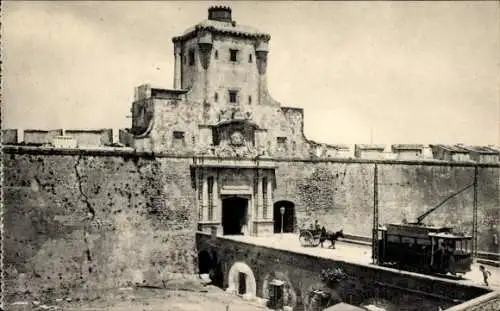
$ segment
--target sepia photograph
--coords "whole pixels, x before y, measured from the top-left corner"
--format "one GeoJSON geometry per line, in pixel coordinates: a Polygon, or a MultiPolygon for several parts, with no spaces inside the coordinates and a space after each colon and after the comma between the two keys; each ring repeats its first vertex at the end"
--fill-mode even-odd
{"type": "Polygon", "coordinates": [[[17,311],[446,311],[500,311],[500,1],[27,1],[1,0],[1,309],[17,311]]]}

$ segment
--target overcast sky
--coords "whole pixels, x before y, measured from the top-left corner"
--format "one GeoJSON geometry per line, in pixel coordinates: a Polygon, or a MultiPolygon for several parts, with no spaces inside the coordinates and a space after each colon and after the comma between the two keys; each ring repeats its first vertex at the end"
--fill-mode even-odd
{"type": "MultiPolygon", "coordinates": [[[[268,86],[273,97],[285,106],[304,108],[306,137],[326,143],[369,143],[373,127],[373,143],[433,143],[500,144],[500,61],[500,12],[498,2],[400,2],[393,2],[243,2],[225,3],[232,7],[234,20],[241,24],[251,25],[271,34],[268,74],[268,86]]],[[[173,87],[173,49],[171,38],[207,17],[208,7],[219,2],[83,2],[71,1],[35,2],[3,1],[2,43],[4,88],[3,128],[92,128],[129,127],[131,120],[127,119],[136,86],[146,83],[165,88],[173,87]]]]}

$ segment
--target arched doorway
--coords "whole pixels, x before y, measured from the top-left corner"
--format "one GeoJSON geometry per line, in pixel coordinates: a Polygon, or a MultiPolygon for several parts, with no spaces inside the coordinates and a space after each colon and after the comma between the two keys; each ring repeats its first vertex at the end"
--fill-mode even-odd
{"type": "Polygon", "coordinates": [[[244,197],[227,197],[222,200],[222,219],[223,235],[241,235],[245,233],[247,227],[248,217],[248,199],[244,197]]]}
{"type": "Polygon", "coordinates": [[[198,257],[198,274],[208,274],[213,285],[222,288],[223,286],[223,279],[224,281],[221,264],[218,259],[215,251],[211,251],[211,255],[207,250],[199,252],[198,257]]]}
{"type": "Polygon", "coordinates": [[[268,308],[272,309],[276,309],[277,306],[279,310],[284,306],[288,306],[292,308],[296,308],[298,298],[297,293],[293,287],[291,282],[287,274],[279,271],[274,271],[265,275],[262,287],[262,297],[267,300],[268,300],[267,304],[268,308]]]}
{"type": "Polygon", "coordinates": [[[253,272],[249,266],[243,262],[235,262],[231,267],[228,274],[228,286],[227,291],[240,295],[247,299],[251,299],[256,297],[256,280],[253,272]]]}
{"type": "Polygon", "coordinates": [[[280,233],[282,228],[282,216],[280,210],[283,206],[285,209],[283,216],[283,233],[291,233],[295,232],[295,206],[293,202],[284,200],[280,201],[274,202],[273,211],[274,229],[274,233],[280,233]]]}
{"type": "Polygon", "coordinates": [[[213,264],[212,262],[212,258],[208,252],[206,251],[201,251],[198,255],[198,273],[201,274],[209,274],[213,264]]]}

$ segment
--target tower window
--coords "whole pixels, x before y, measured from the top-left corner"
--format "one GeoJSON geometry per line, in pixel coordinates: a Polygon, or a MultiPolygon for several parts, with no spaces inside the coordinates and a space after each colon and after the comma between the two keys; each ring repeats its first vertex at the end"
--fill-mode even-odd
{"type": "Polygon", "coordinates": [[[253,62],[252,55],[253,54],[249,54],[248,62],[251,63],[253,62]]]}
{"type": "Polygon", "coordinates": [[[252,97],[250,96],[248,96],[248,103],[251,104],[252,104],[252,97]]]}
{"type": "Polygon", "coordinates": [[[192,50],[189,50],[189,65],[192,66],[195,64],[195,54],[194,50],[190,49],[192,50]]]}
{"type": "Polygon", "coordinates": [[[232,62],[236,62],[237,60],[238,50],[232,49],[230,49],[230,61],[232,62]]]}
{"type": "Polygon", "coordinates": [[[229,91],[229,102],[232,103],[236,103],[237,101],[237,91],[229,91]]]}
{"type": "Polygon", "coordinates": [[[218,50],[215,50],[214,56],[216,60],[217,58],[218,60],[218,50]]]}
{"type": "Polygon", "coordinates": [[[214,95],[214,101],[217,102],[218,102],[218,95],[217,91],[214,95]]]}
{"type": "Polygon", "coordinates": [[[277,144],[278,150],[282,151],[286,150],[286,147],[287,137],[277,137],[277,144]]]}
{"type": "Polygon", "coordinates": [[[174,131],[173,135],[175,139],[184,139],[184,132],[180,131],[174,131]]]}

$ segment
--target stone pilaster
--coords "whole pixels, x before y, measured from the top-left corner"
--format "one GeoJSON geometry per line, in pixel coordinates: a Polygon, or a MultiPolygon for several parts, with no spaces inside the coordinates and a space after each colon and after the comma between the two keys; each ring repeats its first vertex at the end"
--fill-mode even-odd
{"type": "Polygon", "coordinates": [[[221,212],[221,205],[219,201],[218,186],[218,180],[216,175],[214,178],[212,193],[213,211],[213,221],[220,221],[222,217],[221,212]]]}
{"type": "Polygon", "coordinates": [[[267,186],[266,184],[267,190],[267,214],[264,218],[268,219],[272,219],[273,217],[273,181],[271,175],[267,180],[267,186]]]}
{"type": "MultiPolygon", "coordinates": [[[[257,215],[262,215],[263,206],[263,185],[262,174],[260,171],[258,175],[257,190],[257,215]]],[[[263,218],[262,216],[260,217],[257,218],[263,218]]]]}
{"type": "Polygon", "coordinates": [[[203,176],[202,193],[202,200],[201,204],[202,208],[202,221],[206,221],[208,218],[208,200],[209,202],[208,195],[208,176],[204,175],[206,176],[203,176]]]}

